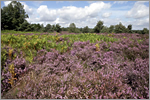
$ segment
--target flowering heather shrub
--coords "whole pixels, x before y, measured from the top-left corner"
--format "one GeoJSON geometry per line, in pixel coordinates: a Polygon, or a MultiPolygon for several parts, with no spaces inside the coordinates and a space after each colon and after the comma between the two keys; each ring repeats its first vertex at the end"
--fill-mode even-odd
{"type": "Polygon", "coordinates": [[[131,65],[132,67],[125,66],[124,69],[124,75],[123,79],[124,77],[124,82],[130,86],[135,92],[138,95],[142,97],[143,96],[145,98],[149,98],[149,64],[148,59],[143,59],[145,60],[141,59],[138,58],[134,60],[136,61],[131,65]]]}
{"type": "Polygon", "coordinates": [[[115,53],[120,53],[124,55],[124,57],[128,57],[127,58],[134,61],[137,57],[142,57],[143,59],[148,58],[148,53],[149,49],[148,40],[142,41],[146,44],[140,44],[135,40],[136,41],[131,41],[128,39],[124,40],[123,40],[119,43],[116,42],[110,43],[110,48],[108,48],[112,51],[117,52],[115,53]]]}
{"type": "MultiPolygon", "coordinates": [[[[60,52],[54,49],[47,51],[44,49],[38,51],[36,57],[34,57],[34,63],[30,64],[22,58],[18,57],[13,61],[9,64],[13,63],[15,67],[15,72],[19,75],[14,87],[12,89],[8,81],[10,77],[10,73],[6,71],[8,70],[8,65],[2,72],[3,83],[1,87],[2,98],[16,99],[20,98],[25,99],[149,99],[149,63],[148,48],[149,42],[148,44],[148,39],[143,40],[142,42],[138,42],[137,39],[143,39],[139,36],[135,36],[132,34],[122,34],[126,37],[131,37],[130,39],[126,38],[119,41],[113,43],[109,42],[102,41],[94,43],[90,43],[89,41],[85,42],[78,41],[73,43],[72,48],[69,52],[60,53],[60,52]],[[99,51],[96,50],[96,44],[99,44],[99,51]],[[3,92],[7,90],[7,93],[3,92]],[[24,65],[25,67],[21,69],[24,65]]],[[[115,33],[113,37],[117,37],[115,33]]],[[[122,37],[118,35],[118,39],[122,37]]]]}
{"type": "Polygon", "coordinates": [[[3,96],[3,93],[7,92],[14,84],[15,86],[15,83],[19,76],[23,73],[27,71],[26,65],[27,67],[28,65],[26,64],[28,64],[25,60],[25,59],[21,57],[19,58],[18,54],[19,54],[17,50],[13,49],[12,53],[11,51],[11,56],[9,53],[10,50],[12,50],[10,47],[5,47],[2,49],[6,49],[6,57],[7,59],[5,61],[5,65],[2,65],[1,76],[2,74],[1,81],[1,92],[3,96]],[[8,58],[12,57],[11,58],[11,59],[8,58]]]}

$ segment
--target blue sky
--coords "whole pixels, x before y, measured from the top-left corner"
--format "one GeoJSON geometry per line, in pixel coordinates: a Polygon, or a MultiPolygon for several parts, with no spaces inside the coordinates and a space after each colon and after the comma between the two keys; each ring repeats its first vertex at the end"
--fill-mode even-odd
{"type": "MultiPolygon", "coordinates": [[[[103,21],[105,26],[109,27],[111,25],[115,25],[120,23],[118,22],[120,22],[127,27],[130,23],[131,24],[133,29],[138,29],[140,30],[144,28],[148,28],[149,30],[149,1],[20,1],[24,6],[25,12],[29,15],[28,22],[33,23],[37,23],[44,24],[45,27],[47,23],[48,24],[55,24],[59,23],[62,27],[68,27],[70,23],[74,23],[78,27],[83,27],[88,26],[91,28],[93,28],[99,20],[103,21]]],[[[1,8],[8,5],[11,1],[1,1],[1,8]]]]}

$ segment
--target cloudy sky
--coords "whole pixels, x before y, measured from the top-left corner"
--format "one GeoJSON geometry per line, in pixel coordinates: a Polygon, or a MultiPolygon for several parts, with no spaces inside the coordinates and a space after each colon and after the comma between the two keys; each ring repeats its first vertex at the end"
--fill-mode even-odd
{"type": "MultiPolygon", "coordinates": [[[[120,23],[118,22],[120,22],[127,27],[130,24],[132,24],[132,29],[136,29],[141,30],[144,28],[148,28],[149,30],[149,1],[21,1],[27,14],[29,15],[28,22],[33,23],[37,23],[44,24],[45,27],[47,23],[48,24],[55,24],[59,23],[62,27],[67,27],[71,24],[69,23],[74,23],[78,27],[83,27],[87,26],[91,28],[93,28],[99,20],[103,21],[105,26],[115,25],[120,23]]],[[[1,8],[8,5],[11,1],[1,1],[1,8]]]]}

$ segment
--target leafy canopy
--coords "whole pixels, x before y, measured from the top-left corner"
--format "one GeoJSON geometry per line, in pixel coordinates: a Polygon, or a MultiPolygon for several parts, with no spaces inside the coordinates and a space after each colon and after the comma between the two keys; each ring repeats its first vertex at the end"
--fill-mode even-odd
{"type": "Polygon", "coordinates": [[[13,1],[9,4],[7,4],[9,5],[2,8],[1,9],[2,14],[1,12],[1,17],[2,19],[1,20],[2,30],[6,30],[4,29],[11,30],[17,30],[17,27],[19,27],[21,23],[22,24],[25,20],[26,22],[26,18],[28,18],[28,16],[25,11],[23,7],[24,7],[21,3],[16,1],[13,1]]]}

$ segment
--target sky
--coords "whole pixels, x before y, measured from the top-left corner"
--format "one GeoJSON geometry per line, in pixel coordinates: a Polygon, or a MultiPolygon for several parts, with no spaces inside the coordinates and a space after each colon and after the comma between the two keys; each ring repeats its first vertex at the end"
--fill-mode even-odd
{"type": "MultiPolygon", "coordinates": [[[[132,29],[135,30],[141,30],[144,28],[148,28],[149,30],[149,1],[20,1],[29,17],[28,19],[27,17],[27,21],[31,23],[36,23],[42,24],[45,26],[48,24],[58,24],[62,27],[69,27],[70,23],[75,23],[76,27],[82,28],[86,26],[90,27],[91,28],[95,27],[98,21],[103,21],[105,26],[109,27],[111,25],[116,25],[120,22],[127,27],[130,23],[132,25],[132,29]]],[[[8,5],[11,1],[1,1],[1,8],[8,5]]]]}

